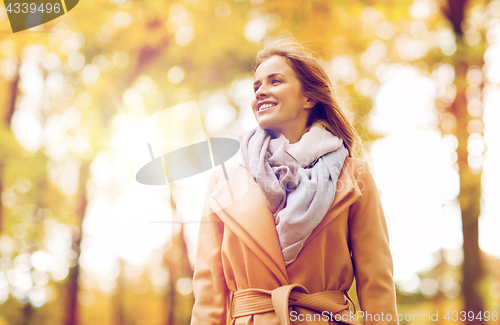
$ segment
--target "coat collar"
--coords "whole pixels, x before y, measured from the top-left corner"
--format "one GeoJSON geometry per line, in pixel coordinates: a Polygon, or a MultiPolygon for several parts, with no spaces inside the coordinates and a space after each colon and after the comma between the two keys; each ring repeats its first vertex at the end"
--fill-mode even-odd
{"type": "MultiPolygon", "coordinates": [[[[228,174],[228,182],[223,176],[219,181],[208,200],[208,204],[212,210],[255,254],[259,256],[283,285],[288,284],[288,276],[281,250],[272,212],[269,208],[264,194],[245,166],[237,164],[228,174]]],[[[348,207],[362,195],[352,171],[351,158],[346,158],[342,171],[337,182],[337,187],[334,200],[325,217],[306,240],[305,245],[346,208],[348,207]]]]}

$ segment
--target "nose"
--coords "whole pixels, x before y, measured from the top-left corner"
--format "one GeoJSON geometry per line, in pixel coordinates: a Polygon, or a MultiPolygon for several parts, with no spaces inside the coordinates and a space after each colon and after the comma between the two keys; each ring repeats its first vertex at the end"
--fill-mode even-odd
{"type": "Polygon", "coordinates": [[[260,98],[265,98],[268,94],[268,92],[265,86],[266,85],[261,85],[258,89],[255,94],[255,98],[258,100],[260,98]]]}

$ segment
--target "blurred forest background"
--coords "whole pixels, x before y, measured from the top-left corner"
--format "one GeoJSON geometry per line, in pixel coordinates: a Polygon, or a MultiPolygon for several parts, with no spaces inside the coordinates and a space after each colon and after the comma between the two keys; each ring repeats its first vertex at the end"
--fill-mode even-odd
{"type": "MultiPolygon", "coordinates": [[[[196,223],[152,223],[154,213],[170,220],[195,219],[192,200],[201,201],[206,188],[171,184],[160,189],[136,184],[134,174],[121,167],[128,158],[120,152],[134,136],[127,131],[134,120],[195,99],[208,135],[240,139],[255,122],[248,103],[253,93],[251,67],[257,51],[268,36],[292,35],[321,56],[346,110],[373,155],[372,159],[391,233],[391,248],[395,253],[405,243],[408,248],[394,255],[400,314],[423,314],[423,320],[403,320],[401,324],[428,324],[428,311],[444,316],[447,311],[499,312],[500,304],[500,243],[498,239],[500,183],[500,146],[500,1],[478,0],[353,0],[349,1],[303,0],[195,0],[173,1],[85,0],[65,15],[43,25],[13,34],[3,4],[0,10],[0,324],[124,325],[143,324],[189,324],[193,299],[191,285],[194,250],[196,246],[196,223]],[[409,271],[401,273],[397,262],[407,258],[406,266],[414,263],[408,247],[423,247],[434,241],[427,263],[419,262],[409,271]],[[401,169],[404,174],[382,172],[391,163],[415,161],[418,165],[401,169]],[[393,209],[397,200],[391,200],[391,188],[406,195],[402,210],[393,209]],[[384,139],[393,141],[392,158],[380,158],[384,139]],[[437,217],[418,207],[435,198],[437,217]],[[395,139],[414,130],[418,140],[400,144],[395,139]],[[489,240],[482,243],[481,220],[488,218],[489,240]],[[446,171],[430,177],[425,170],[438,164],[446,171]],[[421,179],[426,181],[419,190],[409,189],[421,179]],[[451,219],[439,219],[439,214],[448,214],[451,219]],[[409,217],[415,208],[421,215],[409,217]]],[[[464,320],[456,323],[480,324],[484,319],[464,320]]],[[[500,324],[498,318],[487,322],[500,324]]]]}

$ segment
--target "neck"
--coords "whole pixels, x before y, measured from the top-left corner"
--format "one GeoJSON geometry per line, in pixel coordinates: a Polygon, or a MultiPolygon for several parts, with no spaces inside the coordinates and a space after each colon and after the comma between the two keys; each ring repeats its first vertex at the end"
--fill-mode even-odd
{"type": "Polygon", "coordinates": [[[305,129],[299,132],[291,132],[287,134],[285,133],[284,132],[284,136],[288,139],[290,144],[293,144],[299,141],[304,133],[305,133],[305,129]]]}
{"type": "Polygon", "coordinates": [[[303,121],[305,122],[300,124],[302,125],[295,125],[292,127],[286,128],[280,129],[282,128],[276,128],[272,130],[274,131],[283,134],[290,144],[293,144],[299,141],[307,129],[306,122],[308,121],[303,121]]]}

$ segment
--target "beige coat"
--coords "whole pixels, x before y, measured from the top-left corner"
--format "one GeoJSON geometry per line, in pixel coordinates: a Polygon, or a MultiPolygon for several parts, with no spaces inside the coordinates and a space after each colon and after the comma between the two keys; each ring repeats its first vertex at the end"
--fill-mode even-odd
{"type": "Polygon", "coordinates": [[[286,268],[282,255],[272,213],[260,188],[246,168],[237,163],[227,167],[229,182],[219,167],[211,174],[199,235],[193,286],[195,298],[191,324],[253,324],[257,325],[288,324],[360,324],[362,311],[366,315],[365,324],[398,324],[397,319],[395,289],[393,279],[393,264],[389,246],[388,232],[379,194],[368,164],[363,160],[347,157],[338,181],[334,202],[324,218],[306,241],[296,260],[286,268]],[[356,288],[361,311],[349,311],[349,302],[344,295],[351,286],[356,275],[356,288]]]}

